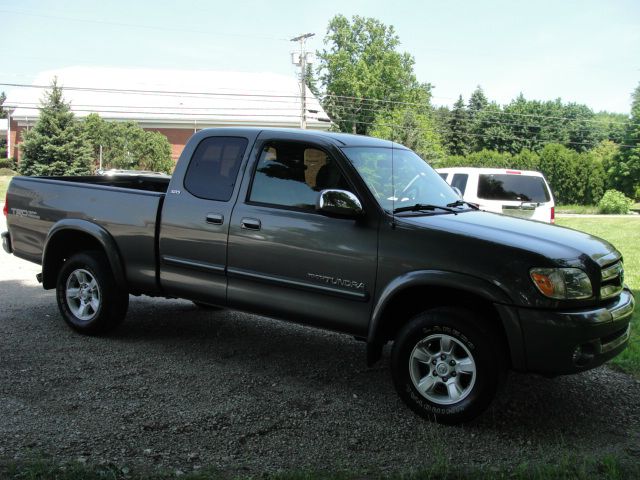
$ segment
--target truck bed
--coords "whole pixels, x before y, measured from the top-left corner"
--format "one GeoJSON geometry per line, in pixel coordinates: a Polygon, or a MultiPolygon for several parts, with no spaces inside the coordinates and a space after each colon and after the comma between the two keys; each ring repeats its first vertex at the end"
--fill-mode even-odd
{"type": "Polygon", "coordinates": [[[124,265],[126,278],[132,291],[155,293],[158,289],[156,257],[157,250],[156,225],[170,178],[165,176],[119,176],[45,177],[14,177],[8,189],[8,208],[15,214],[8,217],[8,225],[11,232],[11,240],[15,255],[36,263],[41,263],[44,244],[51,229],[58,222],[89,222],[103,227],[114,239],[124,265]]]}

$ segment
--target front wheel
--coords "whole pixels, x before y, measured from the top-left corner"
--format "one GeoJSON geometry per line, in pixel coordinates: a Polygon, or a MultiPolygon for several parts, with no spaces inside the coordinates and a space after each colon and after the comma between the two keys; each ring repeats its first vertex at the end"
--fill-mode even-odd
{"type": "Polygon", "coordinates": [[[399,333],[393,347],[391,366],[394,384],[399,395],[410,408],[423,417],[444,424],[455,424],[467,422],[478,416],[489,406],[495,395],[506,368],[500,345],[495,335],[481,328],[482,319],[465,309],[457,308],[438,308],[416,315],[399,333]]]}
{"type": "Polygon", "coordinates": [[[105,333],[115,328],[124,320],[128,307],[128,293],[117,284],[110,267],[104,255],[96,250],[73,255],[63,265],[58,276],[56,288],[57,300],[60,311],[66,323],[77,332],[88,334],[98,334],[105,333]]]}

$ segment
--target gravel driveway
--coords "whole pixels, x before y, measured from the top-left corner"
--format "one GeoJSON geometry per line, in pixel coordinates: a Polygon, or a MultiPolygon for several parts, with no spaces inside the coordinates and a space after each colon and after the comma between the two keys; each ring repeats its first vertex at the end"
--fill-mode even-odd
{"type": "Polygon", "coordinates": [[[365,345],[348,337],[231,311],[205,312],[184,301],[132,297],[127,321],[112,335],[103,339],[80,336],[66,327],[58,313],[53,291],[44,291],[34,279],[39,267],[1,252],[0,257],[0,459],[19,459],[37,456],[146,468],[158,466],[187,470],[210,466],[242,474],[283,469],[333,469],[399,472],[448,460],[458,465],[514,465],[526,461],[552,461],[577,453],[598,455],[618,453],[632,461],[640,461],[640,381],[604,367],[579,375],[553,379],[511,374],[504,390],[492,409],[471,425],[446,428],[420,420],[404,406],[393,391],[386,359],[371,370],[365,367],[365,345]]]}

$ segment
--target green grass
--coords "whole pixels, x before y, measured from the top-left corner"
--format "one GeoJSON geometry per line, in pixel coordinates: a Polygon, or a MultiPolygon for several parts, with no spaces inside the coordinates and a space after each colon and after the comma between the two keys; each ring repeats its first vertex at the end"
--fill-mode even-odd
{"type": "Polygon", "coordinates": [[[5,199],[6,192],[10,181],[12,177],[8,176],[0,176],[0,203],[3,203],[5,199]]]}
{"type": "Polygon", "coordinates": [[[488,466],[463,468],[440,462],[426,468],[407,472],[387,473],[371,471],[354,472],[294,470],[251,476],[211,469],[204,469],[200,471],[156,470],[145,472],[137,472],[132,469],[110,465],[99,466],[76,463],[57,464],[49,461],[14,462],[5,464],[0,462],[0,478],[20,480],[101,480],[106,479],[159,480],[172,479],[191,480],[220,479],[319,480],[337,479],[342,480],[380,479],[390,478],[400,480],[464,480],[468,479],[481,480],[543,480],[550,479],[583,480],[614,480],[640,477],[640,467],[632,459],[608,455],[597,459],[581,456],[562,456],[556,461],[544,462],[540,460],[502,468],[488,466]]]}
{"type": "MultiPolygon", "coordinates": [[[[633,291],[636,299],[640,301],[640,218],[585,218],[573,217],[571,218],[557,218],[555,222],[559,225],[583,231],[602,238],[610,242],[623,254],[625,269],[625,281],[633,291]]],[[[610,363],[622,370],[640,378],[640,307],[636,307],[632,320],[631,338],[628,348],[620,355],[614,359],[610,363]]]]}
{"type": "Polygon", "coordinates": [[[597,205],[586,205],[568,204],[565,205],[558,205],[554,208],[556,213],[565,214],[597,214],[599,213],[597,205]]]}

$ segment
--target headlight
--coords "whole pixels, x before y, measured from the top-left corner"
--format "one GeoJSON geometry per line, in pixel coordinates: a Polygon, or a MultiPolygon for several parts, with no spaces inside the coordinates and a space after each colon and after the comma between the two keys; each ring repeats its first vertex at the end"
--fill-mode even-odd
{"type": "Polygon", "coordinates": [[[530,270],[530,275],[532,280],[540,292],[547,297],[557,299],[584,299],[592,297],[592,286],[589,278],[583,270],[575,268],[534,268],[530,270]]]}

